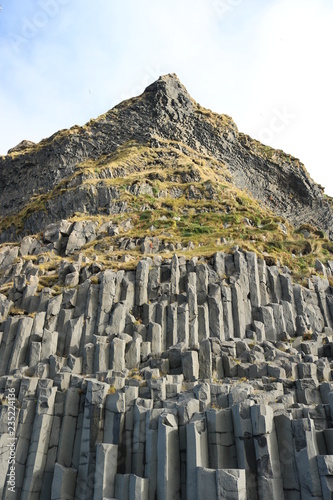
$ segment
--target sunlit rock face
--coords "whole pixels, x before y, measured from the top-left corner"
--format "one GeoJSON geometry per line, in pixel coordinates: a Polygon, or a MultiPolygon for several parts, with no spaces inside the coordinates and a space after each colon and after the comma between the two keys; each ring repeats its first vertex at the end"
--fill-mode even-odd
{"type": "Polygon", "coordinates": [[[333,386],[331,368],[333,360],[333,246],[329,238],[332,225],[331,200],[325,197],[297,159],[269,148],[240,133],[230,118],[204,109],[193,100],[175,75],[166,75],[148,87],[142,95],[121,104],[87,125],[62,131],[36,145],[25,140],[0,159],[0,435],[0,497],[4,499],[101,500],[229,499],[247,500],[329,498],[333,497],[333,386]]]}

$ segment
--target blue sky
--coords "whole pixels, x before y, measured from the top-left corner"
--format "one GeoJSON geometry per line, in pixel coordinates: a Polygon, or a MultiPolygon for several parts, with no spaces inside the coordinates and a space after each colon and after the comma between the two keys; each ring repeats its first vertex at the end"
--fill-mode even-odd
{"type": "Polygon", "coordinates": [[[176,72],[191,94],[201,105],[232,116],[240,130],[265,143],[288,152],[301,159],[315,181],[325,186],[327,194],[333,195],[333,169],[331,153],[333,104],[332,94],[333,0],[97,0],[90,2],[83,0],[0,0],[0,155],[24,139],[38,141],[60,129],[84,123],[108,110],[122,100],[141,93],[147,85],[165,73],[176,72]]]}

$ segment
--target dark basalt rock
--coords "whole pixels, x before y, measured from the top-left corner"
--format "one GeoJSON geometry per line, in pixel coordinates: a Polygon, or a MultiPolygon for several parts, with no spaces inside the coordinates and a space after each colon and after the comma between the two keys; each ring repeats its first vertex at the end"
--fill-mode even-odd
{"type": "Polygon", "coordinates": [[[8,150],[8,154],[24,151],[24,150],[29,148],[35,146],[35,143],[31,141],[25,140],[23,140],[16,146],[8,150]]]}
{"type": "MultiPolygon", "coordinates": [[[[180,150],[183,144],[199,154],[204,154],[226,166],[232,175],[232,181],[238,188],[245,189],[274,212],[285,217],[294,225],[309,223],[323,230],[332,236],[333,226],[332,211],[322,192],[322,188],[312,181],[304,167],[297,159],[266,147],[239,132],[231,119],[224,115],[218,115],[202,108],[191,97],[175,74],[162,77],[147,88],[141,96],[123,102],[96,120],[92,120],[83,127],[75,126],[68,130],[61,131],[35,145],[25,140],[9,151],[7,156],[0,158],[0,212],[3,217],[17,213],[30,203],[32,196],[50,193],[62,181],[71,177],[79,164],[87,160],[94,161],[115,152],[130,141],[157,149],[163,154],[163,140],[174,141],[180,150]]],[[[86,213],[97,214],[99,206],[96,193],[87,194],[86,187],[82,189],[79,184],[66,195],[54,197],[47,201],[43,217],[39,212],[34,223],[30,221],[25,224],[23,234],[42,231],[45,226],[62,218],[67,218],[83,208],[86,213]]],[[[14,227],[1,234],[0,241],[15,239],[20,235],[14,227]]],[[[101,196],[114,198],[114,193],[104,192],[101,196]]],[[[195,173],[186,173],[185,176],[196,178],[195,173]]]]}

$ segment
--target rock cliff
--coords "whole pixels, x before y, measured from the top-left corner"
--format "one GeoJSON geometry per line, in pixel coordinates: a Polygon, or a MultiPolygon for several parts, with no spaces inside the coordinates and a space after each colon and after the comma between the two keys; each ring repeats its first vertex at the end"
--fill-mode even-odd
{"type": "Polygon", "coordinates": [[[307,288],[292,284],[289,269],[268,266],[252,252],[216,253],[210,262],[175,256],[168,260],[147,257],[132,271],[102,271],[96,266],[88,271],[80,260],[67,266],[59,261],[59,273],[66,286],[57,294],[44,287],[39,289],[38,267],[43,264],[27,262],[18,273],[15,246],[1,254],[1,272],[14,282],[7,296],[0,295],[0,389],[2,393],[1,419],[2,423],[0,485],[4,499],[14,498],[9,491],[7,474],[9,453],[8,398],[14,392],[16,400],[16,498],[89,499],[115,498],[119,499],[192,498],[228,499],[331,498],[333,393],[331,380],[333,296],[327,277],[314,277],[307,288]]]}
{"type": "MultiPolygon", "coordinates": [[[[203,108],[193,100],[175,75],[166,75],[148,87],[141,96],[122,103],[98,118],[81,127],[76,126],[68,130],[63,130],[37,144],[26,141],[9,151],[8,155],[0,158],[0,213],[3,219],[0,226],[3,230],[1,241],[15,239],[23,234],[32,234],[43,230],[48,223],[73,216],[75,212],[84,212],[94,215],[105,212],[114,213],[131,210],[131,204],[125,202],[119,191],[119,179],[133,178],[133,170],[140,173],[140,181],[147,179],[146,166],[155,166],[155,175],[163,176],[163,166],[168,163],[183,169],[195,159],[200,160],[216,172],[224,170],[234,185],[241,189],[245,189],[254,197],[277,214],[282,215],[295,225],[310,223],[332,235],[333,221],[331,208],[320,187],[312,181],[300,161],[284,153],[265,146],[238,131],[230,116],[216,114],[203,108]],[[138,147],[133,152],[133,143],[138,147]]],[[[192,177],[185,179],[183,183],[200,182],[192,171],[192,177]]],[[[157,187],[153,195],[159,199],[161,190],[157,187]]]]}
{"type": "Polygon", "coordinates": [[[310,178],[298,160],[268,148],[240,133],[229,117],[216,115],[196,104],[174,74],[160,78],[140,96],[123,103],[87,125],[60,132],[36,145],[25,140],[1,159],[0,333],[0,495],[2,499],[102,500],[229,499],[269,500],[329,499],[333,497],[333,258],[331,201],[310,178]]]}

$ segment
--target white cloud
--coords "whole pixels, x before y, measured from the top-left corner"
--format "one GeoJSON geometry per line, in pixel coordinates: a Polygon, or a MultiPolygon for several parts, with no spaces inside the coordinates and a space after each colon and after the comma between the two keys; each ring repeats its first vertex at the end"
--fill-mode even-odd
{"type": "Polygon", "coordinates": [[[333,20],[333,8],[328,2],[320,2],[293,0],[278,1],[266,12],[257,28],[257,37],[260,47],[260,61],[257,60],[255,71],[251,76],[252,84],[252,97],[245,116],[240,114],[237,118],[240,127],[259,139],[263,128],[267,127],[274,114],[274,109],[286,109],[296,117],[268,142],[271,146],[283,149],[293,154],[302,160],[314,179],[325,186],[328,193],[333,194],[333,177],[329,149],[331,131],[331,118],[333,111],[333,103],[330,97],[332,85],[332,72],[328,62],[333,46],[333,34],[331,28],[333,20]]]}

